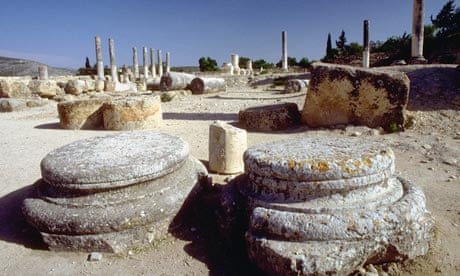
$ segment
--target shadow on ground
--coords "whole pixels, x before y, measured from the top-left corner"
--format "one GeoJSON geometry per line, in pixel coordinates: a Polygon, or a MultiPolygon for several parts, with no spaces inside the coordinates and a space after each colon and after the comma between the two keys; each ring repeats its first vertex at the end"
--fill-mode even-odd
{"type": "Polygon", "coordinates": [[[34,127],[36,129],[63,129],[60,126],[59,122],[55,123],[51,123],[41,124],[34,127]]]}
{"type": "Polygon", "coordinates": [[[448,109],[460,110],[460,68],[429,67],[425,68],[419,69],[406,73],[411,81],[410,86],[409,99],[407,109],[413,111],[430,111],[448,109]]]}
{"type": "Polygon", "coordinates": [[[24,199],[33,195],[35,183],[10,193],[0,198],[0,239],[7,242],[20,244],[28,248],[45,250],[46,246],[42,240],[40,234],[37,230],[27,223],[21,211],[22,203],[24,199]]]}
{"type": "Polygon", "coordinates": [[[180,113],[167,112],[163,113],[163,119],[166,120],[208,120],[213,121],[217,120],[228,121],[238,120],[238,114],[236,113],[180,113]]]}
{"type": "Polygon", "coordinates": [[[171,225],[175,225],[170,230],[174,237],[190,242],[184,246],[184,251],[190,256],[204,263],[210,271],[208,275],[265,275],[259,269],[249,262],[246,252],[246,247],[244,241],[244,231],[239,231],[237,235],[232,235],[231,238],[223,236],[219,230],[217,214],[221,206],[221,194],[227,185],[212,185],[212,179],[208,179],[207,185],[202,183],[200,191],[193,196],[189,196],[171,225]]]}

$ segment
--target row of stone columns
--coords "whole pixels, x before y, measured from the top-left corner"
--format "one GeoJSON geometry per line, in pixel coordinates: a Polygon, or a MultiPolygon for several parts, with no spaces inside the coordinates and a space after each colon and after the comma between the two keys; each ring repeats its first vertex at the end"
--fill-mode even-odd
{"type": "MultiPolygon", "coordinates": [[[[150,77],[154,78],[157,77],[157,73],[155,63],[154,53],[156,49],[150,48],[150,72],[149,74],[148,57],[148,51],[147,47],[143,47],[143,70],[144,80],[150,77]]],[[[102,54],[101,45],[101,40],[99,36],[96,36],[95,39],[96,57],[97,79],[101,80],[105,80],[104,74],[104,70],[102,54]]],[[[112,79],[114,82],[118,82],[118,71],[116,61],[114,40],[110,38],[109,41],[109,50],[110,64],[112,79]]],[[[138,57],[137,48],[133,47],[132,49],[133,53],[133,74],[135,79],[140,78],[138,57]]],[[[162,52],[158,49],[158,75],[160,78],[163,74],[162,52]]],[[[170,54],[168,51],[166,54],[166,72],[170,72],[170,54]]]]}

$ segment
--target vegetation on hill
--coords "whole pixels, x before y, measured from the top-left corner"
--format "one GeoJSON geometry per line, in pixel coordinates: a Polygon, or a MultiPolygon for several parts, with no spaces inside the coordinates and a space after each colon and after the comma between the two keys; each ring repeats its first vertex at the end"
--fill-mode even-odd
{"type": "Polygon", "coordinates": [[[217,71],[218,69],[217,61],[209,57],[201,57],[199,60],[199,67],[201,72],[212,71],[217,71]]]}
{"type": "MultiPolygon", "coordinates": [[[[460,8],[455,7],[454,0],[449,0],[435,17],[431,16],[431,24],[424,26],[424,56],[430,63],[460,63],[460,8]]],[[[400,60],[410,61],[411,57],[411,34],[404,33],[400,36],[393,36],[384,41],[371,41],[370,44],[372,66],[382,66],[389,65],[400,60]]],[[[354,41],[348,45],[344,29],[336,42],[336,48],[332,48],[331,38],[329,33],[326,45],[326,54],[321,61],[343,64],[352,64],[359,63],[362,58],[362,46],[354,41]]]]}

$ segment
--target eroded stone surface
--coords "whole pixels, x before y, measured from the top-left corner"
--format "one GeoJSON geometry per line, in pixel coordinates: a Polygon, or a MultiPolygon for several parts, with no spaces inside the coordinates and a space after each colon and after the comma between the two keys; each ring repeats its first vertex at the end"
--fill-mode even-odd
{"type": "Polygon", "coordinates": [[[104,103],[112,100],[108,96],[103,98],[95,98],[79,100],[75,100],[60,102],[57,106],[60,122],[61,128],[68,129],[97,129],[103,127],[103,116],[101,108],[104,103]]]}
{"type": "Polygon", "coordinates": [[[160,126],[162,119],[161,101],[159,96],[153,97],[131,97],[118,99],[111,102],[105,103],[102,109],[104,125],[104,128],[110,130],[129,130],[151,128],[160,126]]]}
{"type": "Polygon", "coordinates": [[[300,122],[300,114],[296,103],[284,103],[282,104],[278,104],[262,106],[253,107],[242,110],[239,113],[239,124],[244,128],[248,130],[261,131],[270,131],[283,130],[296,125],[300,122]]]}
{"type": "Polygon", "coordinates": [[[199,183],[203,175],[207,175],[206,169],[200,161],[189,155],[188,145],[179,138],[165,134],[149,132],[130,133],[92,138],[75,142],[55,150],[45,157],[42,162],[42,179],[35,185],[35,194],[23,202],[23,212],[28,222],[40,231],[44,241],[51,250],[66,251],[98,251],[120,253],[137,248],[150,246],[153,242],[166,238],[170,229],[174,227],[174,220],[185,204],[194,198],[201,188],[199,183]]]}
{"type": "Polygon", "coordinates": [[[189,147],[181,138],[157,132],[138,132],[134,133],[124,133],[116,135],[98,137],[77,141],[59,148],[49,153],[41,162],[42,179],[51,185],[67,189],[82,190],[105,189],[124,186],[139,182],[151,180],[171,172],[182,164],[189,153],[189,147]]]}
{"type": "MultiPolygon", "coordinates": [[[[296,140],[280,141],[250,148],[245,152],[245,161],[246,173],[234,183],[243,195],[249,222],[246,238],[249,258],[266,273],[275,275],[350,274],[365,263],[379,263],[414,258],[427,253],[434,221],[430,213],[426,210],[424,194],[418,187],[406,180],[394,177],[394,156],[392,150],[383,144],[352,138],[336,138],[315,137],[296,140]]],[[[225,216],[238,215],[238,209],[226,207],[225,216]]],[[[235,200],[239,197],[233,196],[229,200],[235,200]]],[[[231,232],[227,228],[221,227],[224,231],[231,232]]]]}
{"type": "Polygon", "coordinates": [[[404,130],[405,114],[409,91],[409,79],[405,74],[400,72],[358,68],[349,66],[320,63],[313,64],[309,88],[302,113],[302,122],[309,126],[316,127],[344,124],[355,124],[368,126],[372,128],[381,127],[388,131],[404,130]]]}
{"type": "MultiPolygon", "coordinates": [[[[394,172],[394,155],[392,149],[381,144],[356,138],[345,139],[325,137],[318,138],[314,137],[301,139],[270,143],[252,147],[244,155],[246,170],[260,176],[264,176],[278,179],[302,181],[313,181],[351,179],[357,177],[369,177],[376,174],[377,179],[380,172],[389,170],[394,172]]],[[[325,188],[333,188],[332,184],[325,188]]],[[[356,185],[359,185],[359,181],[357,181],[356,185]]]]}
{"type": "Polygon", "coordinates": [[[209,166],[210,170],[220,173],[230,174],[244,172],[243,154],[247,148],[247,134],[245,130],[234,127],[221,121],[217,121],[210,125],[209,132],[209,166]]]}

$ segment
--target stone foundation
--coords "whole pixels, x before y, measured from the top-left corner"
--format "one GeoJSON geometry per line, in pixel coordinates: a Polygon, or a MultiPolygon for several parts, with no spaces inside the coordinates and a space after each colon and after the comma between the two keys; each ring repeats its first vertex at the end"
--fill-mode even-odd
{"type": "Polygon", "coordinates": [[[24,200],[23,212],[28,222],[38,229],[50,250],[81,251],[98,251],[120,253],[136,248],[148,247],[154,242],[165,238],[173,220],[186,200],[192,198],[199,189],[198,183],[201,175],[207,175],[205,167],[195,158],[189,155],[189,146],[181,139],[170,135],[152,132],[131,132],[77,141],[50,152],[41,162],[42,179],[36,186],[36,196],[24,200]]]}
{"type": "Polygon", "coordinates": [[[244,157],[246,174],[236,182],[240,193],[244,196],[249,225],[245,236],[249,259],[268,274],[276,275],[350,274],[366,263],[375,264],[414,258],[427,253],[434,221],[430,213],[426,210],[424,193],[410,181],[395,176],[394,154],[391,148],[378,143],[352,138],[341,139],[336,138],[319,137],[277,142],[253,147],[247,150],[244,157]]]}

